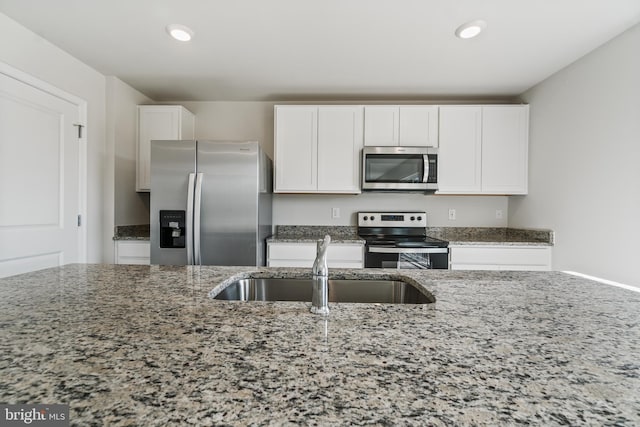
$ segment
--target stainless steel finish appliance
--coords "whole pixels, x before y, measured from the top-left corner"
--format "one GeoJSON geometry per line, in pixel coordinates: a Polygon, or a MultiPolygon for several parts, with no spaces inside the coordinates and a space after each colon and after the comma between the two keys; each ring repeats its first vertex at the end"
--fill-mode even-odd
{"type": "Polygon", "coordinates": [[[188,140],[184,141],[151,141],[151,204],[150,208],[151,240],[151,263],[163,265],[235,265],[258,266],[265,265],[266,253],[266,239],[271,233],[272,198],[271,161],[256,142],[188,140]]]}
{"type": "Polygon", "coordinates": [[[436,148],[416,147],[365,147],[362,152],[362,190],[368,190],[389,191],[393,190],[412,191],[434,191],[438,189],[437,178],[438,152],[436,148]]]}
{"type": "Polygon", "coordinates": [[[366,241],[365,260],[365,267],[369,268],[426,269],[448,269],[448,242],[427,236],[426,232],[427,216],[425,212],[358,212],[358,234],[366,241]]]}

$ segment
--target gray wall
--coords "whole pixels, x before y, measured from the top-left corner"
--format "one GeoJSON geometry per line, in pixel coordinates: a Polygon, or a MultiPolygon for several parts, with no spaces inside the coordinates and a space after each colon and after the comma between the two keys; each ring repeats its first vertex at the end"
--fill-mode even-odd
{"type": "Polygon", "coordinates": [[[115,225],[132,225],[149,223],[149,193],[139,193],[135,191],[136,175],[137,125],[137,105],[153,103],[151,99],[115,77],[109,76],[107,80],[107,138],[110,146],[114,147],[113,159],[114,183],[114,219],[115,225]]]}
{"type": "Polygon", "coordinates": [[[522,97],[531,107],[529,196],[511,197],[509,204],[509,226],[546,227],[556,230],[556,245],[554,249],[554,270],[571,270],[633,285],[640,285],[640,225],[640,26],[639,24],[526,92],[522,97]]]}

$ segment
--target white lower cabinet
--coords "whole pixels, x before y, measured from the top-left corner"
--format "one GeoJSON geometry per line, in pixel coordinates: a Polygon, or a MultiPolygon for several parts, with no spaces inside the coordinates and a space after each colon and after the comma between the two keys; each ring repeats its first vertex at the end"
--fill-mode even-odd
{"type": "Polygon", "coordinates": [[[126,240],[120,240],[115,242],[115,264],[127,264],[150,265],[150,241],[126,240]]]}
{"type": "Polygon", "coordinates": [[[550,246],[535,246],[525,245],[521,246],[507,245],[484,245],[462,246],[450,245],[450,269],[455,270],[524,270],[551,271],[552,249],[550,246]]]}
{"type": "MultiPolygon", "coordinates": [[[[312,268],[316,255],[316,242],[269,242],[267,245],[267,267],[289,267],[312,268]]],[[[328,247],[327,258],[327,263],[329,268],[364,268],[364,245],[357,243],[333,243],[328,247]]]]}

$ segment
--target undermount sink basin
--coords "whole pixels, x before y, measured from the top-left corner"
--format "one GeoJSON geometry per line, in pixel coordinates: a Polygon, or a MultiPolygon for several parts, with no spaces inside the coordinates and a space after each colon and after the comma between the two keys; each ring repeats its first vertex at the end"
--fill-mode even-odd
{"type": "MultiPolygon", "coordinates": [[[[361,280],[329,279],[329,301],[347,303],[382,303],[405,304],[424,304],[436,302],[433,296],[425,294],[412,285],[401,281],[387,280],[361,280]]],[[[312,279],[298,279],[253,278],[237,280],[213,298],[221,300],[256,301],[294,301],[311,302],[312,296],[312,279]]]]}

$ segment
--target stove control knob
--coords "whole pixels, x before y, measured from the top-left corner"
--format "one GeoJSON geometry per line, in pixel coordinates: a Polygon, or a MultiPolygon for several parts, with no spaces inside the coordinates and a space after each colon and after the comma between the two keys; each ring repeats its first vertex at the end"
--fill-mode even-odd
{"type": "Polygon", "coordinates": [[[418,221],[422,221],[422,217],[420,216],[418,216],[417,219],[418,221]]]}
{"type": "Polygon", "coordinates": [[[414,221],[415,219],[414,215],[413,217],[412,215],[410,218],[411,221],[414,221]]]}
{"type": "Polygon", "coordinates": [[[371,216],[370,219],[371,220],[373,221],[375,218],[374,216],[371,216]]]}
{"type": "Polygon", "coordinates": [[[363,219],[365,221],[369,220],[368,219],[368,216],[364,216],[363,219]]]}

